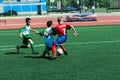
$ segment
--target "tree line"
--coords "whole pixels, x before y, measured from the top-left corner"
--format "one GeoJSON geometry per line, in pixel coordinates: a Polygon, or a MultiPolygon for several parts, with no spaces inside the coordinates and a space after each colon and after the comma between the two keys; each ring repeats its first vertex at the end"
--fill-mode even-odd
{"type": "MultiPolygon", "coordinates": [[[[114,6],[113,4],[115,0],[60,0],[61,2],[61,6],[64,7],[69,7],[69,6],[77,8],[80,6],[87,6],[88,7],[93,6],[101,8],[101,7],[105,7],[114,6]],[[111,5],[111,3],[112,3],[112,4],[111,5]]],[[[47,5],[48,7],[53,6],[57,6],[57,4],[58,0],[47,0],[47,5]],[[54,2],[51,2],[52,1],[54,2]]]]}

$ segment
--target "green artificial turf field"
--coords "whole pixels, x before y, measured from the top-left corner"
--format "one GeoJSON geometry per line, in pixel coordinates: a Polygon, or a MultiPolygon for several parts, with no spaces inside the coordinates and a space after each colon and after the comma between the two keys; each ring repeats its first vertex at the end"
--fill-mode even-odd
{"type": "Polygon", "coordinates": [[[21,45],[22,41],[22,40],[19,36],[19,30],[1,30],[0,33],[0,80],[120,80],[120,27],[118,26],[102,26],[96,27],[98,26],[94,26],[92,27],[76,27],[76,29],[79,35],[76,37],[73,36],[72,31],[68,31],[68,39],[66,43],[64,44],[69,54],[66,56],[63,55],[54,60],[45,59],[39,57],[42,53],[44,49],[43,37],[40,36],[31,32],[31,37],[32,37],[35,44],[35,49],[41,53],[37,55],[32,54],[31,48],[27,49],[21,49],[19,54],[16,53],[16,45],[21,45]]]}

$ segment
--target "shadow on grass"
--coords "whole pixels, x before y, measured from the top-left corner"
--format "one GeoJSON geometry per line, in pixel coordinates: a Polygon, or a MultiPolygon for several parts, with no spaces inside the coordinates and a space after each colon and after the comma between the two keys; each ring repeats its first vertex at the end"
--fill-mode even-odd
{"type": "Polygon", "coordinates": [[[17,54],[15,55],[21,54],[25,54],[27,53],[23,53],[11,52],[5,52],[7,53],[3,53],[8,55],[13,54],[17,54]]]}
{"type": "Polygon", "coordinates": [[[38,59],[39,58],[48,59],[52,58],[50,56],[46,57],[40,56],[26,56],[23,58],[34,58],[38,59]]]}
{"type": "Polygon", "coordinates": [[[8,52],[4,54],[9,54],[7,55],[12,54],[18,54],[20,53],[12,52],[8,52]]]}
{"type": "Polygon", "coordinates": [[[52,56],[44,56],[46,57],[40,56],[26,56],[23,58],[31,58],[40,59],[40,58],[44,59],[53,60],[57,58],[62,58],[63,56],[64,55],[59,55],[55,58],[50,57],[52,56]]]}

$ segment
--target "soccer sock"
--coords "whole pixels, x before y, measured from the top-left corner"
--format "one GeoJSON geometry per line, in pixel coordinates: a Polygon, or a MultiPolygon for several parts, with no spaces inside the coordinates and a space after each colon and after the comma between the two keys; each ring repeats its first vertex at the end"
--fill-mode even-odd
{"type": "Polygon", "coordinates": [[[66,51],[65,47],[63,45],[59,46],[61,47],[63,51],[66,51]]]}
{"type": "Polygon", "coordinates": [[[55,58],[56,56],[56,47],[55,43],[52,47],[52,54],[55,58]]]}
{"type": "Polygon", "coordinates": [[[67,51],[65,49],[63,45],[60,46],[64,52],[65,55],[67,55],[67,51]]]}
{"type": "Polygon", "coordinates": [[[47,55],[45,54],[50,55],[49,51],[47,50],[45,50],[42,55],[42,56],[46,56],[47,55]]]}
{"type": "Polygon", "coordinates": [[[46,52],[46,50],[45,50],[42,55],[43,56],[45,56],[46,52]]]}
{"type": "Polygon", "coordinates": [[[30,44],[31,46],[32,52],[36,51],[35,50],[34,48],[34,44],[30,44]]]}
{"type": "Polygon", "coordinates": [[[49,50],[46,50],[47,55],[50,55],[49,50]]]}
{"type": "Polygon", "coordinates": [[[47,52],[47,49],[45,49],[42,55],[43,56],[45,56],[47,52]]]}

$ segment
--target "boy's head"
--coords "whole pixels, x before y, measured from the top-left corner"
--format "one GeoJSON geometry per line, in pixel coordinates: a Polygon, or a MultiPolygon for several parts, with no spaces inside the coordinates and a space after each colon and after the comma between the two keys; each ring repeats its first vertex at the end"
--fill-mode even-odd
{"type": "Polygon", "coordinates": [[[52,26],[52,21],[47,21],[47,27],[48,27],[52,26]]]}
{"type": "Polygon", "coordinates": [[[31,18],[26,18],[25,21],[27,25],[30,25],[31,22],[31,18]]]}
{"type": "Polygon", "coordinates": [[[63,17],[58,17],[58,20],[57,21],[59,25],[62,21],[63,19],[63,17]]]}

